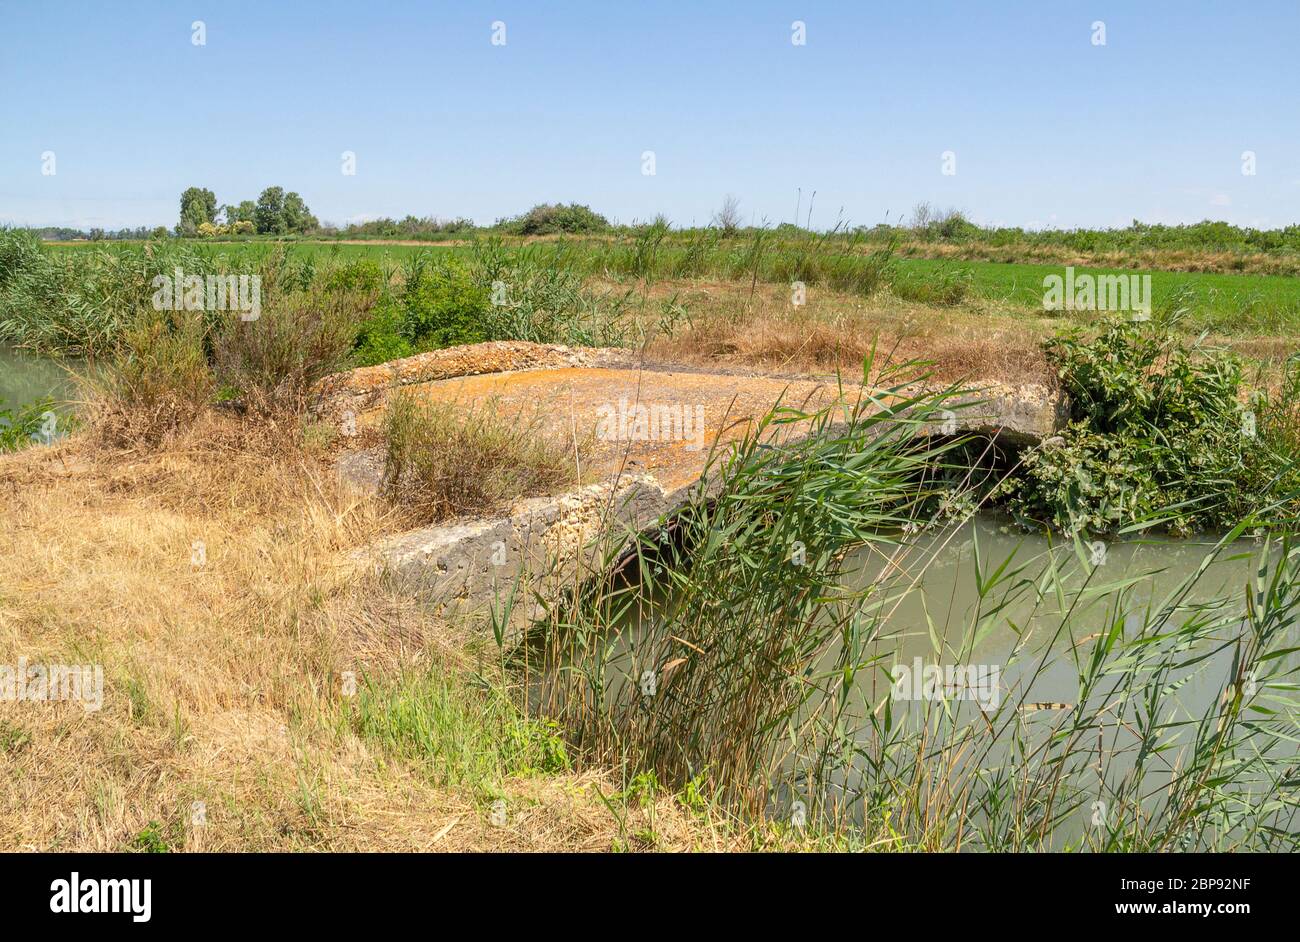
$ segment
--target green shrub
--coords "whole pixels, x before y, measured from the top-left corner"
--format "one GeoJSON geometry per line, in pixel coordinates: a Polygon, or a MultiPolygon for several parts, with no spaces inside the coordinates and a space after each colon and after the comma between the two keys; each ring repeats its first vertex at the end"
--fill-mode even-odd
{"type": "Polygon", "coordinates": [[[585,233],[605,231],[609,226],[608,220],[585,205],[573,203],[568,205],[560,204],[538,204],[522,215],[504,224],[505,228],[520,235],[537,235],[561,233],[585,233]]]}
{"type": "Polygon", "coordinates": [[[490,307],[488,288],[474,281],[465,265],[452,257],[442,257],[432,261],[426,259],[412,268],[402,295],[403,317],[402,335],[418,350],[479,342],[488,339],[485,319],[490,307]]]}
{"type": "Polygon", "coordinates": [[[386,298],[377,304],[368,318],[362,321],[358,327],[351,362],[355,366],[371,366],[412,355],[417,350],[403,332],[405,320],[404,310],[396,300],[386,298]]]}
{"type": "Polygon", "coordinates": [[[357,259],[338,266],[328,271],[323,280],[323,289],[330,292],[347,292],[370,295],[376,295],[384,289],[387,279],[380,263],[372,259],[357,259]]]}
{"type": "Polygon", "coordinates": [[[1259,415],[1241,404],[1241,366],[1235,357],[1222,350],[1185,345],[1150,323],[1121,322],[1110,325],[1100,336],[1086,341],[1077,331],[1048,343],[1048,355],[1071,402],[1071,423],[1059,437],[1026,454],[1020,472],[1002,485],[1014,513],[1071,532],[1115,534],[1139,521],[1156,520],[1178,535],[1226,526],[1267,509],[1270,502],[1286,497],[1295,484],[1293,456],[1280,453],[1259,431],[1259,415]]]}

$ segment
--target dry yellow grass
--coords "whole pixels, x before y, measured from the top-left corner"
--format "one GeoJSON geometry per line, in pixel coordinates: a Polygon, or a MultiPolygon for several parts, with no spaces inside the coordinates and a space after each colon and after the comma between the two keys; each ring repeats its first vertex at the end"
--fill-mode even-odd
{"type": "Polygon", "coordinates": [[[647,309],[653,315],[660,303],[675,295],[691,312],[691,325],[679,325],[670,336],[653,335],[647,351],[651,357],[665,361],[754,368],[798,375],[860,371],[864,358],[872,353],[895,362],[921,359],[929,362],[937,380],[956,381],[1049,382],[1049,372],[1040,341],[1050,333],[1052,325],[998,312],[985,301],[976,300],[949,308],[906,302],[884,292],[868,298],[818,287],[809,289],[805,305],[793,307],[787,286],[760,284],[752,286],[736,282],[695,280],[658,282],[649,289],[647,309]]]}
{"type": "MultiPolygon", "coordinates": [[[[753,285],[735,282],[696,279],[662,281],[649,286],[640,313],[649,338],[645,349],[650,358],[664,362],[708,365],[741,371],[758,370],[793,376],[826,375],[838,371],[851,376],[874,351],[878,362],[926,361],[935,379],[950,382],[1054,383],[1054,375],[1044,355],[1043,343],[1066,326],[1055,318],[1008,310],[992,301],[973,296],[950,308],[906,301],[883,291],[867,298],[822,287],[809,288],[805,305],[794,307],[785,285],[753,285]],[[674,297],[690,311],[690,323],[680,323],[668,336],[654,328],[662,304],[674,297]]],[[[1268,385],[1296,348],[1292,337],[1232,336],[1211,333],[1203,343],[1232,350],[1264,375],[1261,384],[1268,385]]],[[[594,281],[597,289],[611,290],[615,283],[594,281]]]]}
{"type": "Polygon", "coordinates": [[[173,850],[372,850],[712,848],[732,843],[667,797],[611,813],[597,795],[618,789],[603,771],[515,776],[499,784],[511,812],[507,827],[493,827],[483,795],[461,786],[437,786],[419,765],[386,753],[343,721],[342,672],[382,677],[413,665],[451,670],[475,654],[463,631],[439,623],[343,559],[389,524],[381,505],[341,490],[310,454],[268,436],[260,441],[230,418],[210,417],[157,453],[107,453],[81,439],[0,458],[0,663],[102,663],[106,677],[103,709],[89,713],[76,703],[0,702],[0,849],[109,851],[133,846],[151,826],[173,850]],[[207,554],[202,566],[192,564],[193,544],[201,539],[207,554]],[[194,802],[204,805],[207,823],[194,825],[194,802]]]}
{"type": "Polygon", "coordinates": [[[897,249],[899,256],[951,260],[1125,268],[1202,273],[1244,273],[1283,276],[1297,275],[1297,262],[1291,257],[1260,252],[1239,253],[1194,249],[1151,249],[1131,251],[1078,251],[1064,246],[1016,244],[1002,246],[978,243],[953,244],[905,241],[897,249]]]}

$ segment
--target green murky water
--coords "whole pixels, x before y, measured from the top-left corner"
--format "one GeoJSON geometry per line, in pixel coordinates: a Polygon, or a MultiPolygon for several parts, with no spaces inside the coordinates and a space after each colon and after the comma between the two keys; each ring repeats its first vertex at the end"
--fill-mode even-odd
{"type": "MultiPolygon", "coordinates": [[[[1236,659],[1249,644],[1248,608],[1258,573],[1271,569],[1263,544],[1247,538],[1217,548],[1214,538],[1180,541],[1157,539],[1077,546],[1037,534],[1027,535],[995,518],[980,516],[946,532],[919,537],[900,553],[860,552],[852,583],[876,585],[871,640],[863,654],[879,668],[859,674],[857,698],[847,711],[863,724],[855,738],[867,751],[879,745],[868,719],[887,703],[899,728],[928,729],[936,763],[952,763],[953,772],[994,775],[1027,764],[1044,774],[1057,762],[1065,780],[1092,796],[1053,832],[1053,846],[1079,842],[1105,818],[1118,786],[1134,773],[1143,744],[1143,711],[1156,710],[1167,756],[1145,759],[1143,778],[1152,814],[1160,814],[1159,797],[1188,756],[1199,722],[1216,714],[1240,673],[1236,659]],[[1089,659],[1109,634],[1117,648],[1098,681],[1085,685],[1089,659]],[[967,747],[945,751],[939,745],[961,729],[978,732],[967,747]],[[1125,671],[1150,656],[1149,670],[1125,671]],[[1157,650],[1172,652],[1157,669],[1157,650]],[[1068,759],[1061,743],[1076,738],[1068,759]]],[[[1298,665],[1296,653],[1284,653],[1248,684],[1263,693],[1254,703],[1296,718],[1296,701],[1287,686],[1298,665]]],[[[1297,756],[1297,745],[1260,736],[1259,745],[1275,756],[1297,756]]],[[[831,783],[846,796],[856,794],[859,783],[852,773],[831,783]]],[[[1300,630],[1293,622],[1284,630],[1286,647],[1300,646],[1300,630]]]]}
{"type": "MultiPolygon", "coordinates": [[[[1019,781],[1049,781],[1059,767],[1063,781],[1087,798],[1052,831],[1052,846],[1078,845],[1106,814],[1143,751],[1142,712],[1156,708],[1168,753],[1142,759],[1143,804],[1158,815],[1160,797],[1194,742],[1197,723],[1217,711],[1236,674],[1235,659],[1251,634],[1244,621],[1265,545],[1246,538],[1216,549],[1214,537],[1190,540],[1147,539],[1077,547],[1058,538],[1024,533],[995,515],[980,515],[960,525],[911,538],[904,547],[862,550],[849,563],[847,585],[870,590],[862,600],[855,675],[839,722],[849,745],[843,767],[823,781],[832,801],[856,818],[873,787],[863,779],[863,767],[883,760],[880,720],[888,710],[890,737],[921,736],[931,772],[947,765],[953,777],[1014,775],[1019,781]],[[1109,632],[1117,647],[1099,681],[1083,684],[1090,657],[1109,632]],[[1130,669],[1124,661],[1165,650],[1163,636],[1174,652],[1160,669],[1130,669]]],[[[1287,687],[1300,658],[1294,651],[1268,663],[1283,676],[1272,690],[1267,675],[1257,678],[1265,696],[1256,702],[1296,719],[1296,700],[1287,687]]],[[[633,682],[645,665],[635,646],[646,630],[644,623],[629,626],[612,674],[633,682]]],[[[812,786],[798,784],[805,759],[792,755],[774,802],[780,816],[812,786]]],[[[1269,743],[1266,736],[1260,740],[1273,755],[1297,756],[1295,742],[1269,743]]],[[[833,673],[842,651],[837,643],[820,658],[820,668],[833,673]]],[[[1300,647],[1300,627],[1286,627],[1285,647],[1300,647]]],[[[823,709],[820,697],[807,704],[803,717],[823,709]]],[[[968,819],[977,826],[987,815],[973,808],[968,819]]]]}
{"type": "Polygon", "coordinates": [[[0,347],[0,404],[8,408],[17,408],[46,396],[62,401],[73,395],[73,384],[66,368],[58,361],[17,350],[0,347]]]}

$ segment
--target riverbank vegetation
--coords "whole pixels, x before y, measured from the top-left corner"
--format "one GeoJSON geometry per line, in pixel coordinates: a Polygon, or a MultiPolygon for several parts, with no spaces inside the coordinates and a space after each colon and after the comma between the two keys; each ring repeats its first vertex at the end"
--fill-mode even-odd
{"type": "MultiPolygon", "coordinates": [[[[0,294],[0,342],[53,351],[103,350],[129,314],[129,305],[150,302],[149,279],[160,274],[256,274],[277,256],[281,273],[305,282],[328,269],[366,262],[383,273],[381,287],[394,297],[365,332],[376,338],[364,360],[373,363],[432,342],[403,321],[405,283],[414,271],[465,270],[476,286],[462,320],[496,318],[490,336],[530,331],[562,342],[642,345],[703,361],[829,371],[854,368],[873,339],[909,348],[903,356],[949,351],[954,358],[978,344],[985,377],[1004,368],[1009,376],[1026,375],[1024,356],[1064,324],[1090,325],[1114,310],[1044,310],[1044,281],[1078,265],[1077,275],[1097,279],[1140,272],[1150,274],[1150,311],[1182,311],[1181,329],[1192,337],[1204,330],[1251,361],[1278,367],[1300,338],[1300,279],[1225,269],[1173,270],[1158,259],[1032,259],[989,261],[912,250],[911,243],[864,233],[811,233],[791,227],[724,234],[717,228],[678,230],[660,223],[607,233],[525,237],[494,232],[439,246],[298,242],[174,240],[45,246],[14,231],[3,237],[5,253],[23,260],[31,273],[0,294]],[[34,320],[30,312],[42,306],[50,312],[34,320]]],[[[1028,374],[1048,374],[1042,357],[1028,374]]],[[[938,369],[947,369],[944,357],[932,356],[938,369]]],[[[963,363],[954,361],[951,375],[961,375],[963,363]]]]}
{"type": "Polygon", "coordinates": [[[47,418],[53,406],[53,400],[49,397],[44,397],[31,402],[25,403],[15,408],[8,408],[0,399],[0,452],[9,452],[16,451],[43,440],[45,431],[48,426],[47,418]]]}
{"type": "Polygon", "coordinates": [[[1240,360],[1224,350],[1180,341],[1171,323],[1119,321],[1092,338],[1075,331],[1053,340],[1047,350],[1070,404],[1070,423],[1059,436],[1025,456],[1023,470],[1008,477],[1001,489],[1014,513],[1068,532],[1086,532],[1111,536],[1149,527],[1156,518],[1164,528],[1181,535],[1229,528],[1238,521],[1257,518],[1261,526],[1272,516],[1297,516],[1293,495],[1300,494],[1300,430],[1294,421],[1300,358],[1289,359],[1277,392],[1257,389],[1247,399],[1240,360]]]}
{"type": "MultiPolygon", "coordinates": [[[[915,384],[886,376],[870,409],[859,412],[778,410],[745,441],[712,464],[694,499],[662,530],[635,537],[632,551],[617,545],[568,601],[552,607],[519,645],[501,647],[540,715],[558,718],[575,753],[720,802],[795,833],[828,830],[875,849],[1026,851],[1296,850],[1300,845],[1295,769],[1296,612],[1300,605],[1300,548],[1293,543],[1294,515],[1280,542],[1241,543],[1256,518],[1247,518],[1207,545],[1189,575],[1160,583],[1158,569],[1108,571],[1104,552],[1075,535],[1044,551],[985,556],[975,533],[972,565],[958,576],[974,583],[976,602],[969,610],[948,607],[958,590],[941,577],[928,602],[915,603],[927,579],[981,502],[974,486],[955,496],[939,468],[966,469],[956,446],[917,435],[950,410],[955,389],[917,395],[915,384]],[[950,665],[947,677],[900,687],[909,648],[929,665],[950,665]],[[1231,560],[1255,575],[1230,593],[1210,589],[1208,571],[1231,560]],[[770,435],[782,422],[810,418],[817,432],[784,447],[770,435]],[[960,669],[991,661],[998,666],[985,687],[960,669]],[[611,581],[602,574],[616,565],[625,578],[611,581]]],[[[1129,524],[1154,530],[1164,522],[1155,515],[1129,524]]]]}
{"type": "MultiPolygon", "coordinates": [[[[701,848],[1044,849],[1295,849],[1295,608],[1300,605],[1300,553],[1294,545],[1298,393],[1291,335],[1236,325],[1237,356],[1205,337],[1195,297],[1157,295],[1151,321],[992,307],[962,266],[912,266],[894,237],[712,229],[680,234],[659,223],[594,241],[485,239],[453,249],[396,253],[164,240],[66,251],[11,231],[0,233],[0,339],[39,351],[93,357],[78,434],[0,462],[0,641],[34,661],[103,663],[111,695],[97,716],[69,703],[36,713],[0,703],[0,742],[14,773],[0,812],[6,846],[80,849],[701,848]],[[358,561],[355,552],[397,529],[572,484],[570,454],[529,442],[486,411],[467,424],[399,399],[388,419],[388,486],[374,498],[344,488],[311,407],[318,381],[335,371],[451,344],[491,339],[622,346],[670,359],[791,371],[856,368],[873,398],[855,411],[778,409],[732,449],[718,452],[687,508],[627,549],[609,547],[602,566],[518,639],[484,624],[443,622],[358,561]],[[986,443],[933,433],[969,378],[1061,383],[1075,410],[1061,439],[998,467],[999,487],[969,457],[986,443]],[[975,611],[926,610],[916,623],[894,618],[970,514],[1003,501],[1051,542],[1045,554],[988,559],[974,542],[975,611]],[[1142,598],[1155,573],[1107,571],[1103,538],[1218,528],[1205,559],[1248,559],[1251,577],[1207,599],[1197,594],[1206,569],[1142,598]],[[901,638],[924,636],[934,664],[997,657],[1009,676],[992,711],[950,697],[905,704],[889,694],[901,638]],[[258,312],[156,305],[154,277],[256,274],[262,287],[258,312]],[[1036,677],[1067,677],[1071,703],[1046,703],[1036,677]],[[767,437],[792,421],[811,421],[815,435],[780,444],[767,437]],[[1021,604],[1004,650],[981,648],[1021,604]]],[[[1,423],[16,444],[30,442],[31,407],[1,423]]]]}
{"type": "MultiPolygon", "coordinates": [[[[711,229],[727,237],[747,239],[768,228],[785,237],[857,239],[902,245],[904,255],[1002,262],[1044,262],[1203,272],[1249,272],[1292,275],[1300,273],[1300,225],[1267,230],[1210,220],[1180,225],[1151,224],[1135,220],[1128,226],[1099,229],[1028,228],[978,224],[960,210],[919,202],[906,214],[871,226],[839,220],[828,230],[811,227],[811,210],[804,225],[789,221],[745,225],[739,199],[728,196],[708,226],[676,226],[686,239],[711,229]]],[[[261,237],[360,240],[448,241],[507,235],[530,237],[564,235],[628,237],[648,228],[670,224],[664,219],[617,224],[585,204],[539,204],[526,211],[485,226],[466,218],[442,219],[432,216],[373,219],[338,227],[317,222],[298,195],[272,186],[258,198],[220,207],[212,190],[191,186],[181,197],[181,221],[173,232],[193,236],[201,224],[231,228],[242,222],[261,237]]],[[[145,228],[108,232],[49,227],[35,230],[42,238],[64,240],[143,239],[158,231],[145,228]]]]}

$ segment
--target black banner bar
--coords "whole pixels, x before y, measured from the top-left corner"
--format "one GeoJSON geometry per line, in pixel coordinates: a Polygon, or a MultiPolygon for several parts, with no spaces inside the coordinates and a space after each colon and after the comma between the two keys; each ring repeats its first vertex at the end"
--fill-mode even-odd
{"type": "Polygon", "coordinates": [[[35,923],[82,928],[108,924],[130,929],[193,927],[211,929],[283,925],[337,932],[401,920],[488,916],[494,928],[511,919],[535,921],[548,910],[563,918],[656,920],[653,911],[689,903],[693,922],[764,923],[786,906],[795,918],[872,903],[861,915],[863,927],[932,925],[941,908],[946,918],[996,916],[1001,926],[1055,927],[1134,923],[1180,930],[1194,922],[1227,932],[1261,917],[1274,922],[1297,912],[1293,858],[1281,855],[729,855],[554,856],[516,855],[59,855],[0,855],[0,892],[8,931],[35,923]]]}

